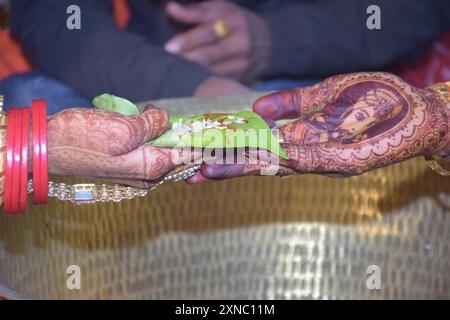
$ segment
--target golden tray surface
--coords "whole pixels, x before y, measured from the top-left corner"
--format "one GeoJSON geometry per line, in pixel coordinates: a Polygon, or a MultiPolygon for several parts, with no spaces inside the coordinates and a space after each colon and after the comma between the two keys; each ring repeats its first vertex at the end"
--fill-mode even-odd
{"type": "MultiPolygon", "coordinates": [[[[43,299],[221,299],[450,299],[450,179],[437,175],[427,167],[423,159],[417,158],[406,162],[348,179],[338,179],[309,175],[282,178],[274,177],[250,177],[197,186],[175,183],[164,185],[142,198],[92,206],[78,206],[52,199],[47,207],[30,207],[26,216],[0,216],[0,283],[12,289],[23,297],[43,299]],[[67,269],[71,265],[79,265],[81,272],[81,290],[67,289],[67,269]],[[373,265],[380,267],[380,289],[368,289],[368,268],[373,265]]],[[[211,110],[232,111],[248,108],[256,95],[214,99],[185,99],[163,100],[156,103],[178,114],[193,114],[211,110]]],[[[53,180],[75,183],[80,179],[58,177],[53,180]]]]}

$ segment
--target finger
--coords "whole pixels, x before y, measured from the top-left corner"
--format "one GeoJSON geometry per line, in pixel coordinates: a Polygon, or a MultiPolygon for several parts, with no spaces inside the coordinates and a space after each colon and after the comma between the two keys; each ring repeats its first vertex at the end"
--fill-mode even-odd
{"type": "Polygon", "coordinates": [[[157,179],[168,173],[171,174],[172,169],[183,170],[196,164],[201,164],[203,152],[200,148],[179,148],[174,149],[153,147],[148,145],[144,145],[127,154],[113,158],[114,168],[122,179],[144,180],[151,181],[157,179]]]}
{"type": "Polygon", "coordinates": [[[182,166],[183,167],[190,166],[194,164],[201,164],[203,161],[203,148],[195,148],[187,147],[185,148],[177,148],[169,149],[165,148],[164,150],[170,153],[171,160],[174,165],[178,167],[182,166]]]}
{"type": "MultiPolygon", "coordinates": [[[[157,137],[167,130],[169,121],[167,112],[159,108],[157,108],[151,105],[146,107],[144,112],[136,116],[123,116],[122,137],[115,141],[121,143],[122,154],[132,151],[142,144],[157,137]]],[[[112,127],[109,127],[109,130],[116,130],[112,127]]],[[[112,155],[118,155],[117,154],[110,154],[112,155]]]]}
{"type": "MultiPolygon", "coordinates": [[[[199,183],[214,179],[232,178],[241,176],[278,174],[282,175],[293,174],[288,168],[305,173],[315,173],[334,176],[348,176],[362,174],[370,168],[381,166],[371,157],[371,153],[363,150],[350,148],[337,143],[327,143],[325,144],[300,145],[290,144],[283,144],[282,146],[289,156],[289,160],[281,159],[277,161],[267,161],[267,151],[257,151],[257,157],[248,160],[244,163],[226,164],[204,164],[201,169],[201,175],[197,174],[196,178],[190,180],[191,183],[199,183]]],[[[139,149],[126,156],[115,157],[114,162],[115,177],[124,179],[155,180],[172,169],[175,165],[171,157],[172,150],[167,149],[153,148],[149,146],[143,146],[148,154],[142,157],[137,154],[139,149]],[[134,170],[143,159],[148,164],[141,170],[134,170]],[[125,163],[121,162],[125,159],[125,163]]],[[[103,164],[102,169],[108,169],[103,164]]]]}
{"type": "Polygon", "coordinates": [[[289,156],[289,160],[281,159],[281,164],[302,173],[314,173],[335,176],[350,176],[362,174],[372,168],[377,167],[372,154],[369,149],[353,148],[349,146],[333,142],[330,143],[306,145],[292,144],[282,144],[283,148],[289,156]]]}
{"type": "Polygon", "coordinates": [[[247,64],[248,59],[244,56],[247,49],[244,43],[239,39],[240,37],[239,33],[235,33],[226,38],[208,45],[199,46],[191,50],[186,51],[181,54],[185,59],[198,63],[203,66],[211,69],[215,71],[212,65],[218,62],[219,66],[222,61],[227,60],[233,61],[237,59],[239,60],[243,60],[244,68],[247,64]]]}
{"type": "Polygon", "coordinates": [[[334,90],[335,84],[338,79],[337,77],[332,77],[312,86],[308,87],[286,90],[267,95],[257,100],[253,106],[253,110],[265,118],[269,118],[275,120],[298,117],[304,115],[323,110],[326,104],[331,103],[334,99],[334,90]]]}
{"type": "Polygon", "coordinates": [[[155,148],[148,145],[143,145],[128,153],[116,156],[110,156],[94,150],[70,146],[62,146],[49,148],[49,171],[55,174],[60,174],[84,177],[133,180],[152,180],[156,179],[173,168],[174,164],[171,159],[170,149],[155,148]]]}
{"type": "Polygon", "coordinates": [[[201,167],[201,172],[202,176],[210,179],[223,178],[232,178],[246,175],[250,171],[246,169],[245,164],[207,164],[201,167]]]}
{"type": "Polygon", "coordinates": [[[148,145],[144,145],[122,157],[115,159],[119,161],[123,161],[123,167],[117,169],[121,169],[122,176],[129,179],[150,180],[154,180],[159,178],[175,168],[180,166],[191,165],[195,163],[201,163],[202,152],[201,149],[181,148],[177,149],[161,148],[152,147],[148,145]]]}
{"type": "Polygon", "coordinates": [[[264,118],[264,120],[272,130],[274,128],[276,127],[276,122],[273,120],[268,118],[264,118]]]}
{"type": "Polygon", "coordinates": [[[220,44],[221,56],[227,57],[236,54],[246,54],[250,52],[251,46],[250,40],[244,32],[234,32],[243,29],[243,24],[241,16],[235,15],[224,15],[220,18],[226,25],[228,29],[227,37],[219,38],[214,29],[214,25],[215,21],[211,21],[203,23],[180,34],[175,36],[165,43],[165,50],[170,53],[175,54],[186,53],[197,48],[202,48],[209,44],[220,44]]]}
{"type": "Polygon", "coordinates": [[[209,179],[202,174],[201,171],[199,171],[195,173],[194,175],[185,181],[189,184],[199,184],[206,183],[211,181],[213,180],[209,179]]]}
{"type": "Polygon", "coordinates": [[[145,130],[144,141],[151,140],[157,137],[163,133],[168,129],[169,123],[169,118],[167,112],[164,110],[156,107],[151,104],[146,106],[143,113],[139,115],[145,122],[145,130]]]}
{"type": "Polygon", "coordinates": [[[224,8],[224,4],[219,1],[209,1],[204,3],[183,5],[175,2],[170,2],[166,7],[166,12],[168,16],[177,21],[182,23],[189,24],[198,24],[214,20],[220,18],[223,14],[224,8]]]}
{"type": "Polygon", "coordinates": [[[231,58],[215,63],[210,66],[210,70],[220,75],[228,77],[237,77],[247,70],[248,70],[250,66],[250,62],[248,57],[244,56],[236,56],[231,58]]]}
{"type": "Polygon", "coordinates": [[[197,47],[206,45],[214,42],[218,40],[218,38],[214,31],[213,24],[211,23],[205,23],[191,29],[178,35],[172,38],[165,44],[164,49],[168,52],[172,54],[178,54],[197,47]]]}
{"type": "Polygon", "coordinates": [[[146,141],[157,136],[167,129],[168,123],[168,117],[166,112],[157,108],[152,108],[137,116],[125,116],[118,113],[96,109],[87,109],[73,108],[60,112],[48,121],[49,142],[48,140],[49,149],[54,148],[69,147],[91,150],[105,155],[114,156],[126,153],[134,149],[146,141]]]}
{"type": "Polygon", "coordinates": [[[227,164],[218,164],[214,163],[208,164],[204,164],[201,169],[201,172],[203,176],[209,179],[218,179],[233,178],[241,176],[260,175],[274,175],[278,173],[280,168],[279,165],[279,160],[278,156],[271,154],[267,151],[263,150],[251,151],[244,156],[246,157],[244,161],[240,161],[235,158],[235,163],[227,164]]]}
{"type": "Polygon", "coordinates": [[[194,24],[204,22],[205,15],[197,7],[191,6],[184,6],[175,2],[169,2],[166,7],[166,14],[171,18],[179,22],[190,24],[194,24]]]}
{"type": "Polygon", "coordinates": [[[187,60],[197,63],[206,68],[210,68],[211,65],[216,62],[227,58],[226,53],[222,50],[223,46],[218,42],[210,45],[201,46],[194,49],[181,54],[181,56],[187,60]]]}
{"type": "MultiPolygon", "coordinates": [[[[246,165],[239,164],[233,165],[205,165],[201,170],[202,177],[208,182],[213,181],[218,181],[231,178],[235,178],[243,176],[272,175],[285,176],[292,175],[296,173],[295,171],[285,166],[277,165],[268,165],[261,162],[260,164],[246,165]]],[[[205,181],[201,180],[200,180],[199,184],[205,182],[205,181]]]]}
{"type": "Polygon", "coordinates": [[[104,164],[102,170],[106,177],[112,177],[129,180],[155,180],[171,170],[175,167],[174,163],[171,156],[171,149],[157,148],[147,145],[143,145],[126,154],[110,158],[108,162],[104,164]]]}
{"type": "Polygon", "coordinates": [[[152,186],[166,176],[189,168],[196,164],[202,164],[202,154],[201,147],[199,150],[188,148],[182,149],[156,148],[147,145],[120,157],[116,157],[111,161],[118,164],[113,168],[119,173],[120,180],[134,186],[143,188],[152,186]]]}

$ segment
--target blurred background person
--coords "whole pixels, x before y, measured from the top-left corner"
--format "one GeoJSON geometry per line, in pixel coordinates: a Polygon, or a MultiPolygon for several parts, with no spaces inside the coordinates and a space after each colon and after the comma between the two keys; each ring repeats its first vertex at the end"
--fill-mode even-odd
{"type": "Polygon", "coordinates": [[[19,41],[25,55],[36,71],[10,77],[0,84],[0,91],[6,94],[6,105],[24,105],[34,97],[48,98],[51,112],[56,112],[60,105],[90,105],[89,100],[101,93],[108,92],[136,101],[170,97],[234,94],[248,92],[251,88],[259,90],[272,90],[309,84],[331,74],[362,70],[383,70],[396,71],[417,81],[408,80],[417,86],[420,81],[438,82],[446,79],[428,79],[438,77],[448,77],[450,10],[450,2],[438,0],[379,0],[375,2],[363,0],[300,0],[180,1],[176,2],[143,0],[126,1],[56,0],[13,0],[11,4],[10,28],[13,35],[19,41]],[[370,30],[366,27],[367,7],[376,3],[381,9],[381,29],[370,30]],[[71,14],[67,10],[73,4],[80,8],[80,29],[71,30],[66,23],[71,14]],[[447,66],[436,68],[436,61],[447,66]],[[429,69],[435,70],[430,76],[429,69]]]}

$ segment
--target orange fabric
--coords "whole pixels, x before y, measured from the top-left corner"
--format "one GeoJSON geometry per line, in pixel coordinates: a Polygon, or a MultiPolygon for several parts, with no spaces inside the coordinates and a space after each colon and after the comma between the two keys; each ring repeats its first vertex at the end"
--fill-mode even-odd
{"type": "Polygon", "coordinates": [[[0,33],[0,80],[12,74],[17,73],[28,71],[32,68],[31,63],[27,60],[23,54],[19,44],[12,38],[8,30],[2,30],[0,33]]]}
{"type": "Polygon", "coordinates": [[[450,30],[434,41],[423,58],[422,58],[416,66],[408,66],[404,63],[400,63],[397,72],[398,75],[411,84],[420,87],[426,87],[436,83],[438,83],[450,80],[450,30]]]}
{"type": "Polygon", "coordinates": [[[118,27],[122,29],[126,27],[127,24],[130,17],[130,11],[127,0],[114,0],[113,5],[113,15],[115,20],[118,27]]]}

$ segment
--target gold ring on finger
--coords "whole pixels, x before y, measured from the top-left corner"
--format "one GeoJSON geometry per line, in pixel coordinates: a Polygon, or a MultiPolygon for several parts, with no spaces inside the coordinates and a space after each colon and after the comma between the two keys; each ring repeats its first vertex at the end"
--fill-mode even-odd
{"type": "Polygon", "coordinates": [[[218,19],[220,20],[216,20],[213,24],[213,29],[218,38],[223,38],[227,36],[229,32],[229,29],[227,25],[223,19],[218,19]]]}

